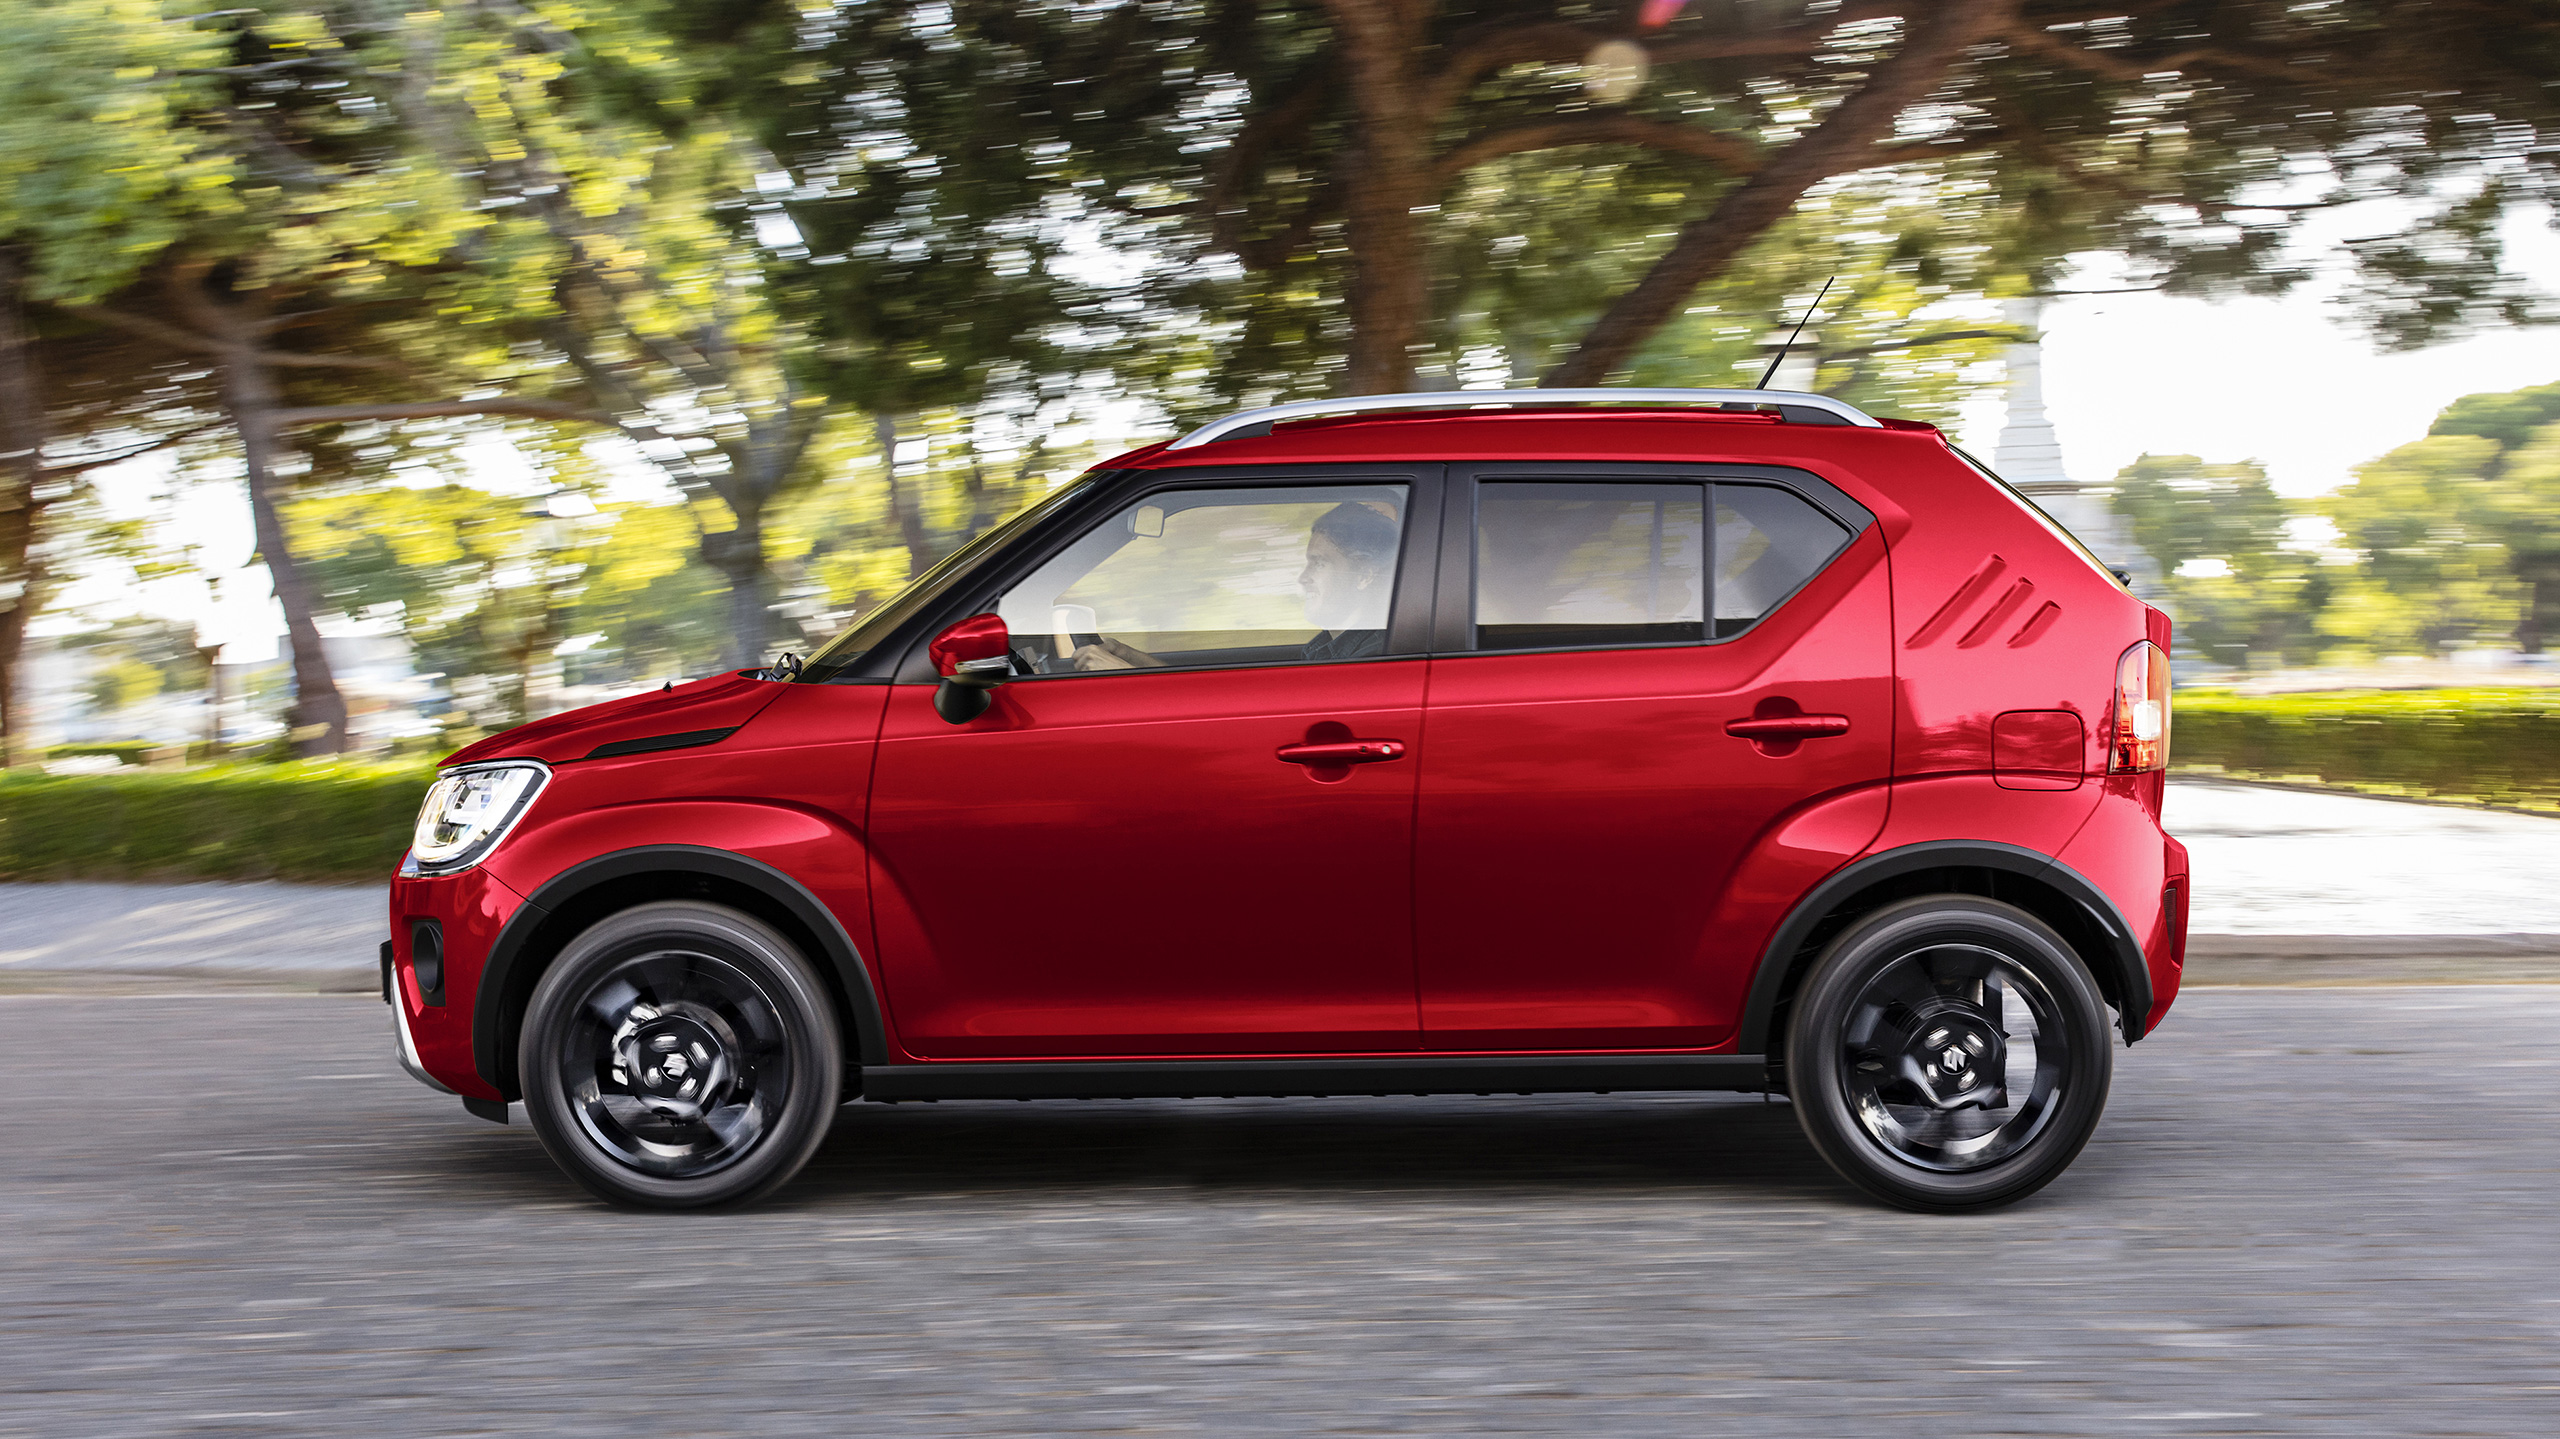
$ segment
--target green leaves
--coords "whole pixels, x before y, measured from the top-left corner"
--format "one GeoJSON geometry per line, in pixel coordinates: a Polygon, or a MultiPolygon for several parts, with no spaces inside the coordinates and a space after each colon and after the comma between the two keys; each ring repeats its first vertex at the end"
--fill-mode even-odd
{"type": "Polygon", "coordinates": [[[2329,606],[2337,576],[2292,531],[2306,510],[2276,494],[2258,463],[2207,464],[2193,456],[2144,456],[2118,474],[2111,504],[2129,522],[2135,541],[2159,564],[2181,651],[2220,664],[2246,668],[2278,662],[2309,662],[2319,654],[2321,613],[2329,606]]]}
{"type": "Polygon", "coordinates": [[[29,284],[35,298],[69,302],[93,300],[120,287],[194,226],[237,218],[242,211],[239,158],[195,122],[214,102],[214,85],[202,73],[227,59],[223,37],[201,26],[167,21],[155,0],[65,0],[0,7],[0,213],[0,240],[30,251],[29,284]]]}

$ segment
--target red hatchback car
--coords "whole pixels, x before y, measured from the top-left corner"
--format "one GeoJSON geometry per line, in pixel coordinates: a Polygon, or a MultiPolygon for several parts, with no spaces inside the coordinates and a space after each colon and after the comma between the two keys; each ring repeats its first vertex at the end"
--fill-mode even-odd
{"type": "Polygon", "coordinates": [[[519,1099],[549,1153],[604,1198],[670,1208],[742,1201],[784,1184],[815,1151],[844,1100],[1670,1090],[1786,1093],[1816,1149],[1849,1181],[1894,1204],[1945,1211],[2016,1200],[2064,1170],[2101,1117],[2113,1051],[2158,1024],[2180,982],[2187,853],[2161,830],[2170,626],[2068,534],[1929,427],[1797,393],[1627,390],[1381,396],[1256,410],[1110,461],[954,554],[802,663],[724,675],[531,723],[457,752],[430,793],[392,891],[383,974],[405,1066],[489,1120],[519,1099]]]}

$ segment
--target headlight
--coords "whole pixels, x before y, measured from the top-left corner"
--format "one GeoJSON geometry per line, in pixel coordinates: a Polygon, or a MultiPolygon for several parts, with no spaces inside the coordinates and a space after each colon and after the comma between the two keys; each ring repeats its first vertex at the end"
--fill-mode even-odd
{"type": "Polygon", "coordinates": [[[467,868],[486,856],[528,806],[550,776],[547,768],[527,761],[459,769],[441,776],[428,791],[416,821],[410,857],[421,873],[445,873],[467,868]]]}

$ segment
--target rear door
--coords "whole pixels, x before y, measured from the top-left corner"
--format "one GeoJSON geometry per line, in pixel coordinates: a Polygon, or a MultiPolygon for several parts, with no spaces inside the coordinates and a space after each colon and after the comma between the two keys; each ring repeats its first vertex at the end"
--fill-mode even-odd
{"type": "Polygon", "coordinates": [[[1425,1048],[1450,1051],[1712,1047],[1730,1036],[1755,954],[1706,928],[1709,911],[1755,841],[1790,812],[1849,789],[1885,784],[1891,771],[1889,604],[1882,541],[1871,515],[1821,480],[1789,470],[1503,465],[1451,473],[1416,838],[1417,973],[1425,1048]]]}

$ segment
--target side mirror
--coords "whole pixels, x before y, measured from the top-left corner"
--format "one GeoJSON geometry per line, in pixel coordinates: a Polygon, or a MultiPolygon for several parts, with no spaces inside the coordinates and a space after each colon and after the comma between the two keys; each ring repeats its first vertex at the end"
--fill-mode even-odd
{"type": "Polygon", "coordinates": [[[982,715],[992,703],[991,689],[1008,678],[1011,669],[1010,636],[1004,621],[996,614],[973,615],[948,627],[929,642],[928,656],[942,679],[934,700],[936,712],[950,724],[964,724],[982,715]]]}

